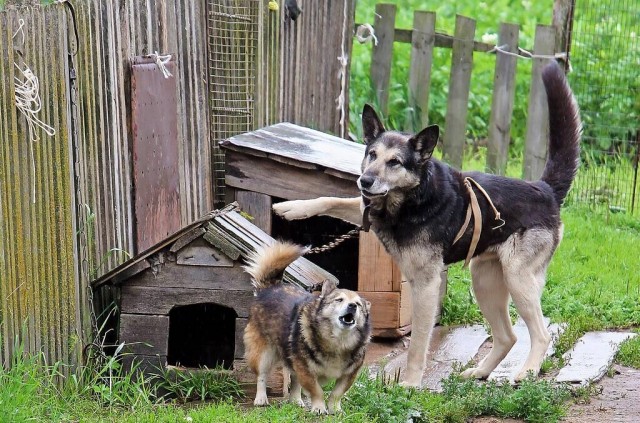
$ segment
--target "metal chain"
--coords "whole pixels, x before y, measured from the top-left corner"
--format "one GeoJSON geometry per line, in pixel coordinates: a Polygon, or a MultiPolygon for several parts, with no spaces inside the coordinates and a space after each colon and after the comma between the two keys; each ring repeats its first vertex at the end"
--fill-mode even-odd
{"type": "Polygon", "coordinates": [[[345,241],[349,239],[357,238],[359,236],[359,232],[363,230],[362,228],[357,228],[337,237],[332,241],[324,245],[312,248],[305,254],[314,254],[328,251],[336,247],[345,241]]]}
{"type": "MultiPolygon", "coordinates": [[[[86,283],[87,301],[90,323],[92,332],[91,339],[99,336],[99,330],[94,307],[93,289],[90,284],[90,273],[87,241],[88,243],[87,212],[85,206],[81,181],[80,145],[79,128],[79,94],[77,73],[75,62],[79,46],[79,39],[74,8],[70,2],[64,1],[64,5],[67,9],[67,19],[71,21],[71,26],[73,30],[74,40],[68,43],[68,58],[70,102],[70,120],[74,170],[74,179],[76,202],[76,210],[77,228],[76,232],[79,266],[79,279],[81,284],[86,283]]],[[[82,308],[82,303],[77,305],[82,308]]],[[[80,337],[84,340],[82,333],[80,337]]]]}

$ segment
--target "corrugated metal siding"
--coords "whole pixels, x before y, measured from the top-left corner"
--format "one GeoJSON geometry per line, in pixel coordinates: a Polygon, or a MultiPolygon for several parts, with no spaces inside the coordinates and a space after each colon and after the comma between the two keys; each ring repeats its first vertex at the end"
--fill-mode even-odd
{"type": "MultiPolygon", "coordinates": [[[[22,334],[28,351],[44,351],[50,360],[76,363],[80,345],[90,337],[87,280],[107,272],[128,257],[123,252],[135,255],[130,115],[130,62],[133,57],[155,52],[173,54],[177,65],[178,131],[182,225],[193,221],[213,207],[207,96],[206,35],[204,3],[190,0],[166,1],[142,0],[93,0],[74,2],[79,37],[75,61],[78,93],[70,92],[67,71],[67,52],[76,48],[69,14],[63,5],[5,8],[0,14],[0,315],[2,325],[2,357],[11,357],[14,336],[22,334]],[[36,177],[36,203],[31,203],[31,163],[25,126],[14,105],[14,56],[12,40],[19,18],[24,19],[27,36],[25,49],[26,61],[40,79],[43,108],[38,117],[55,126],[58,132],[52,139],[41,134],[41,141],[34,145],[36,177]],[[69,127],[72,121],[77,122],[78,135],[72,138],[69,127]]],[[[100,310],[110,303],[118,292],[107,290],[97,301],[100,310]]]]}
{"type": "Polygon", "coordinates": [[[26,350],[32,352],[43,351],[49,360],[75,362],[79,349],[76,340],[80,333],[81,312],[78,307],[79,286],[74,261],[74,212],[72,171],[70,158],[71,146],[67,116],[66,37],[65,11],[60,7],[41,8],[37,7],[0,12],[0,140],[0,252],[0,313],[2,324],[2,358],[5,363],[12,356],[15,337],[21,337],[26,350]],[[40,79],[40,92],[43,107],[38,117],[56,129],[56,135],[50,138],[41,129],[37,131],[40,140],[30,145],[25,118],[16,109],[13,79],[16,74],[14,60],[20,60],[14,50],[14,42],[21,43],[21,34],[12,39],[21,18],[25,21],[24,61],[40,79]]]}

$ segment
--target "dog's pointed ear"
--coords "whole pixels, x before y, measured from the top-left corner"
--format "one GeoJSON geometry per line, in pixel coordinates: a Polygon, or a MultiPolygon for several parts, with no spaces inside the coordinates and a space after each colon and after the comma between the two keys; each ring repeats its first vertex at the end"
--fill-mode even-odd
{"type": "Polygon", "coordinates": [[[321,292],[320,297],[320,298],[324,298],[337,288],[337,284],[334,282],[329,280],[325,280],[323,283],[321,292]]]}
{"type": "Polygon", "coordinates": [[[362,116],[362,123],[364,139],[364,143],[368,145],[370,143],[376,139],[381,134],[386,131],[372,106],[365,104],[363,109],[362,116]]]}
{"type": "Polygon", "coordinates": [[[409,139],[409,144],[413,147],[414,151],[418,153],[421,161],[425,161],[431,157],[439,139],[439,127],[436,125],[431,125],[421,131],[409,139]]]}

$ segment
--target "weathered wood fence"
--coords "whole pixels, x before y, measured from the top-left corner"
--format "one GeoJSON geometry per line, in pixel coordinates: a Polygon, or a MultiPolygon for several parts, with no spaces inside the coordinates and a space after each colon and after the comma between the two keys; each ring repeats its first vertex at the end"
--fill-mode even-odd
{"type": "MultiPolygon", "coordinates": [[[[428,124],[429,98],[429,89],[434,48],[448,48],[452,50],[452,54],[446,115],[444,125],[443,147],[444,159],[456,167],[461,168],[466,137],[466,125],[470,84],[473,68],[473,52],[496,52],[495,72],[488,141],[486,170],[503,175],[506,168],[515,93],[516,62],[521,55],[518,44],[519,26],[514,24],[501,23],[497,45],[474,41],[476,24],[473,19],[457,15],[453,37],[436,31],[436,16],[434,12],[414,11],[413,29],[409,30],[395,28],[396,6],[391,4],[377,4],[374,28],[378,43],[374,45],[371,66],[371,77],[381,111],[386,116],[394,43],[410,43],[412,47],[408,86],[409,126],[420,129],[428,124]]],[[[555,36],[553,26],[537,25],[533,51],[531,85],[524,156],[523,175],[524,179],[535,179],[540,176],[546,159],[547,137],[548,128],[546,97],[540,76],[542,68],[549,59],[535,56],[548,56],[554,54],[555,36]]]]}

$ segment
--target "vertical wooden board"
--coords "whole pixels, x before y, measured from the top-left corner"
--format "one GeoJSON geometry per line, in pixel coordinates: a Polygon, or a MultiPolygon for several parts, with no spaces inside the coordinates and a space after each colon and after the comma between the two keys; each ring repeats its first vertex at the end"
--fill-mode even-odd
{"type": "Polygon", "coordinates": [[[391,4],[376,4],[374,26],[378,44],[373,46],[373,50],[371,62],[371,79],[374,87],[380,113],[386,117],[389,92],[389,85],[393,52],[395,25],[396,6],[391,4]]]}
{"type": "MultiPolygon", "coordinates": [[[[178,167],[176,77],[165,78],[154,62],[137,59],[141,62],[134,64],[132,70],[132,113],[135,195],[136,227],[136,239],[139,251],[143,251],[178,230],[181,224],[178,167]]],[[[172,61],[166,67],[173,75],[177,71],[172,61]]]]}
{"type": "Polygon", "coordinates": [[[119,342],[125,342],[128,352],[135,354],[154,355],[161,355],[166,356],[168,351],[169,323],[169,316],[163,315],[154,315],[130,314],[122,313],[120,319],[119,342]]]}
{"type": "Polygon", "coordinates": [[[235,198],[243,211],[253,218],[252,223],[261,229],[267,234],[271,234],[272,226],[272,213],[271,209],[272,201],[270,196],[257,192],[238,190],[236,193],[235,198]]]}
{"type": "Polygon", "coordinates": [[[452,63],[451,68],[443,144],[443,156],[446,161],[456,168],[461,169],[466,136],[467,118],[469,91],[473,59],[473,52],[476,21],[457,14],[452,51],[452,63]]]}
{"type": "Polygon", "coordinates": [[[358,280],[358,291],[393,291],[394,264],[393,261],[377,238],[373,232],[361,232],[359,239],[358,280]]]}
{"type": "Polygon", "coordinates": [[[400,310],[400,292],[372,292],[358,291],[358,294],[363,298],[371,302],[371,322],[374,329],[399,328],[400,310]]]}
{"type": "MultiPolygon", "coordinates": [[[[486,163],[486,170],[504,176],[506,169],[510,139],[510,131],[515,95],[515,81],[517,57],[505,54],[497,51],[494,79],[494,86],[489,129],[489,134],[486,163]]],[[[498,45],[508,52],[516,54],[518,50],[519,26],[514,24],[502,23],[500,29],[498,45]]]]}
{"type": "MultiPolygon", "coordinates": [[[[529,100],[523,169],[523,178],[527,180],[536,180],[541,176],[546,162],[547,152],[547,146],[549,131],[547,98],[544,86],[541,78],[542,70],[548,59],[534,58],[532,67],[531,86],[529,100]]],[[[550,55],[554,54],[555,34],[553,27],[544,25],[537,25],[534,44],[534,55],[550,55]]]]}
{"type": "Polygon", "coordinates": [[[405,123],[405,130],[412,132],[417,132],[424,128],[428,123],[428,106],[433,55],[433,49],[435,41],[435,26],[436,16],[434,12],[415,11],[414,15],[412,37],[411,62],[409,72],[409,93],[408,97],[409,107],[408,117],[405,123]]]}
{"type": "Polygon", "coordinates": [[[244,332],[248,322],[248,318],[235,318],[235,345],[234,358],[239,359],[244,358],[245,351],[244,338],[244,332]]]}

